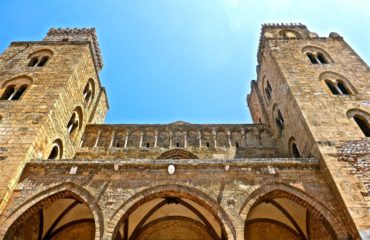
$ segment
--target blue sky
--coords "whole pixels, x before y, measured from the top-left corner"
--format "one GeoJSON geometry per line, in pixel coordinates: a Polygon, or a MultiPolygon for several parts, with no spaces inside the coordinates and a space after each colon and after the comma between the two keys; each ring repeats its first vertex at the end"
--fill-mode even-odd
{"type": "Polygon", "coordinates": [[[256,79],[256,55],[261,24],[267,22],[300,22],[308,26],[310,30],[326,37],[332,31],[340,33],[344,38],[366,62],[370,63],[370,1],[364,0],[314,0],[308,1],[278,0],[107,0],[103,1],[85,0],[44,1],[40,0],[0,0],[0,14],[3,18],[0,22],[0,52],[8,47],[11,41],[24,40],[41,40],[51,27],[96,27],[105,65],[100,75],[102,81],[107,90],[110,106],[106,123],[167,123],[180,120],[196,123],[251,123],[245,99],[250,89],[250,79],[256,79]]]}

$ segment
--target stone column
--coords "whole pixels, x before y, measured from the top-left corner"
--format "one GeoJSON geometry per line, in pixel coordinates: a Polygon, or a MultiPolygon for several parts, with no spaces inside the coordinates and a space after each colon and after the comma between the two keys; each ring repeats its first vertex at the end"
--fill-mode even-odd
{"type": "Polygon", "coordinates": [[[112,137],[110,142],[109,147],[110,148],[113,146],[114,140],[116,133],[113,129],[112,133],[112,137]]]}
{"type": "Polygon", "coordinates": [[[140,137],[139,148],[143,147],[142,146],[143,138],[144,133],[142,132],[140,132],[140,137]]]}
{"type": "Polygon", "coordinates": [[[188,147],[187,146],[187,131],[185,131],[183,132],[184,136],[184,148],[188,147]]]}
{"type": "Polygon", "coordinates": [[[172,145],[173,135],[172,131],[169,131],[169,148],[172,148],[172,145]]]}
{"type": "Polygon", "coordinates": [[[155,138],[154,144],[154,148],[158,147],[157,146],[158,138],[158,130],[155,130],[155,134],[154,138],[155,138]]]}
{"type": "Polygon", "coordinates": [[[214,147],[217,147],[217,137],[216,139],[217,135],[216,131],[214,128],[212,131],[212,134],[214,142],[214,147]]]}
{"type": "Polygon", "coordinates": [[[94,146],[94,148],[97,147],[101,132],[101,130],[99,129],[96,140],[94,146]]]}
{"type": "Polygon", "coordinates": [[[124,148],[127,148],[128,141],[129,135],[130,134],[129,131],[127,131],[125,139],[124,148]]]}
{"type": "Polygon", "coordinates": [[[241,134],[242,140],[241,147],[246,147],[246,134],[244,128],[241,128],[241,134]]]}
{"type": "Polygon", "coordinates": [[[200,150],[201,148],[202,143],[201,138],[201,132],[199,129],[198,134],[199,148],[200,150]]]}
{"type": "Polygon", "coordinates": [[[231,135],[229,130],[227,130],[226,133],[228,139],[229,147],[232,147],[231,140],[231,136],[229,135],[231,135]]]}

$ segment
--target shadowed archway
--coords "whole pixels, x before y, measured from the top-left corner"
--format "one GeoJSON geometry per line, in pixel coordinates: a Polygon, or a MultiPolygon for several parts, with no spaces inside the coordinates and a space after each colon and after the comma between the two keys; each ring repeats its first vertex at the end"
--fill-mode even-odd
{"type": "Polygon", "coordinates": [[[204,201],[202,192],[198,195],[199,190],[193,189],[191,190],[186,187],[174,185],[160,186],[145,190],[139,193],[126,203],[127,207],[123,206],[115,215],[111,224],[114,224],[116,217],[120,217],[114,226],[113,239],[116,240],[127,239],[125,240],[136,239],[165,239],[169,240],[176,239],[235,239],[235,230],[230,224],[231,222],[222,210],[213,208],[218,204],[212,200],[204,201]]]}

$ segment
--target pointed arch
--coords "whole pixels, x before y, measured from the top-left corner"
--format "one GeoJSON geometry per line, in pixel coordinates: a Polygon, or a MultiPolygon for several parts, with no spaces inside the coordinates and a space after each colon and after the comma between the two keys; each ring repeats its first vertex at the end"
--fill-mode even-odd
{"type": "Polygon", "coordinates": [[[247,220],[249,215],[254,207],[261,203],[270,201],[276,198],[285,198],[305,208],[306,208],[316,216],[320,218],[325,224],[333,238],[336,239],[340,236],[347,236],[347,229],[343,229],[343,225],[339,223],[338,217],[338,213],[334,213],[328,209],[325,205],[303,191],[299,189],[283,183],[277,182],[270,182],[264,184],[260,187],[256,189],[250,194],[248,196],[242,205],[240,209],[239,214],[244,220],[247,220]]]}
{"type": "Polygon", "coordinates": [[[107,228],[113,232],[107,233],[113,237],[114,237],[127,216],[134,212],[138,207],[145,203],[155,199],[162,198],[172,199],[181,198],[185,199],[187,201],[192,201],[201,206],[212,214],[214,218],[218,220],[222,228],[225,239],[236,239],[236,231],[229,217],[226,213],[220,206],[215,199],[211,198],[205,193],[198,189],[182,185],[173,184],[169,185],[165,185],[159,185],[148,188],[132,196],[119,207],[112,216],[108,223],[107,228]]]}
{"type": "MultiPolygon", "coordinates": [[[[3,215],[6,216],[6,220],[5,220],[0,228],[0,236],[11,236],[17,229],[21,225],[31,216],[38,213],[40,209],[46,206],[51,204],[55,201],[59,199],[68,198],[72,198],[85,204],[90,210],[93,217],[93,221],[95,225],[95,240],[101,239],[103,235],[104,227],[103,214],[94,197],[84,188],[73,183],[64,183],[48,188],[47,190],[43,190],[36,193],[31,197],[27,199],[22,203],[19,204],[19,207],[12,209],[12,212],[3,212],[3,215]]],[[[7,239],[6,237],[3,239],[7,239]]]]}

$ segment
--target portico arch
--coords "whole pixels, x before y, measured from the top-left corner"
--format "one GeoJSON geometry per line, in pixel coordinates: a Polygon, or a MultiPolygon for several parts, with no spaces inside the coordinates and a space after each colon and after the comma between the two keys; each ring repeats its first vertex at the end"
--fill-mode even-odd
{"type": "Polygon", "coordinates": [[[104,227],[103,225],[102,214],[94,199],[87,190],[72,183],[67,183],[52,187],[47,190],[38,192],[34,195],[22,203],[20,203],[18,208],[11,212],[4,211],[3,215],[7,216],[0,229],[0,236],[4,236],[4,239],[48,239],[52,240],[61,239],[67,239],[71,236],[75,239],[101,239],[104,227]]]}
{"type": "Polygon", "coordinates": [[[185,231],[188,233],[203,239],[235,239],[236,233],[229,217],[216,201],[203,192],[197,189],[180,185],[162,185],[146,189],[136,194],[125,202],[115,213],[106,228],[111,231],[112,239],[135,239],[144,236],[149,239],[162,238],[161,232],[165,228],[169,230],[166,232],[173,235],[168,235],[166,239],[181,239],[181,233],[185,231]],[[168,228],[169,225],[177,225],[177,229],[168,228]],[[150,231],[150,236],[147,235],[150,231]]]}
{"type": "MultiPolygon", "coordinates": [[[[251,240],[255,239],[250,236],[257,236],[255,232],[263,232],[263,229],[271,229],[268,233],[272,236],[280,236],[291,239],[316,239],[311,234],[324,233],[328,239],[341,239],[347,237],[347,231],[341,227],[338,214],[333,213],[321,203],[303,191],[294,187],[280,183],[270,183],[253,191],[247,198],[243,204],[239,213],[242,218],[245,219],[245,239],[251,240]],[[312,222],[317,223],[314,227],[312,222]]],[[[264,238],[269,239],[268,234],[264,238]]],[[[276,237],[270,239],[281,239],[276,237]]]]}

